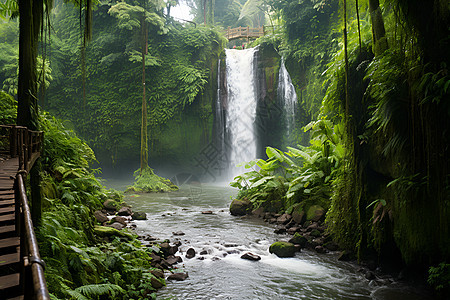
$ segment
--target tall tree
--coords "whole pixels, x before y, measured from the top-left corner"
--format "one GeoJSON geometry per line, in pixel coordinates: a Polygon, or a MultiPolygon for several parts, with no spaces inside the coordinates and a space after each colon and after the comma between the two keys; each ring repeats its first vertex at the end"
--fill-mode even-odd
{"type": "Polygon", "coordinates": [[[388,44],[387,39],[385,35],[385,28],[382,13],[379,4],[379,0],[369,0],[369,10],[371,18],[372,25],[373,45],[373,50],[375,55],[381,54],[388,49],[388,44]]]}
{"type": "MultiPolygon", "coordinates": [[[[18,88],[18,101],[17,124],[35,130],[39,130],[38,117],[37,91],[38,93],[36,72],[37,66],[38,42],[43,30],[44,19],[49,21],[50,13],[53,6],[53,0],[18,0],[19,8],[19,65],[18,88]]],[[[32,215],[35,226],[39,223],[41,212],[40,167],[40,163],[38,160],[30,173],[32,201],[32,215]]],[[[86,12],[90,12],[92,8],[92,4],[91,0],[80,1],[80,7],[84,3],[86,12]]],[[[86,19],[86,25],[85,35],[90,36],[91,28],[91,21],[86,19]]]]}
{"type": "Polygon", "coordinates": [[[147,24],[145,21],[145,12],[146,14],[145,5],[144,1],[144,8],[142,12],[141,24],[142,44],[142,84],[143,88],[142,97],[142,103],[141,126],[141,139],[140,162],[140,173],[143,170],[148,168],[148,135],[147,120],[148,116],[147,107],[146,92],[145,69],[145,57],[148,53],[148,43],[147,24]]]}

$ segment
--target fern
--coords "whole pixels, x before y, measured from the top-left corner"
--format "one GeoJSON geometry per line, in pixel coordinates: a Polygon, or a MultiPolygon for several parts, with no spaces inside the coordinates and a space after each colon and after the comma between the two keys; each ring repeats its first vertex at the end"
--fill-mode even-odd
{"type": "Polygon", "coordinates": [[[79,293],[89,299],[93,299],[103,295],[108,295],[112,297],[114,299],[116,296],[121,295],[125,293],[125,290],[119,286],[114,284],[89,284],[91,285],[86,285],[79,287],[75,289],[75,292],[79,293]]]}

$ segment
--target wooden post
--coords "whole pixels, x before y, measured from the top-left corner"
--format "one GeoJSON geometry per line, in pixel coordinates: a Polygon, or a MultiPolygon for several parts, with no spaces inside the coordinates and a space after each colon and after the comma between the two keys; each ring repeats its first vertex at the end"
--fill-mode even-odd
{"type": "Polygon", "coordinates": [[[22,128],[18,128],[20,129],[17,129],[17,142],[18,149],[17,149],[19,160],[19,170],[23,169],[24,160],[24,156],[23,139],[23,132],[22,128]]]}
{"type": "Polygon", "coordinates": [[[17,150],[18,138],[17,129],[15,125],[13,125],[10,129],[10,154],[11,158],[17,157],[17,150]]]}

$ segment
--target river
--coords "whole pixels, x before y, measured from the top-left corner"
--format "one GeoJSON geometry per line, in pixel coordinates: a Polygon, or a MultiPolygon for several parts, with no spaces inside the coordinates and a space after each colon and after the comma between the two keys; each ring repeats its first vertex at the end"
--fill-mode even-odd
{"type": "MultiPolygon", "coordinates": [[[[337,261],[337,253],[319,254],[305,249],[293,258],[279,258],[267,252],[270,244],[278,240],[287,240],[289,236],[275,234],[273,225],[268,224],[259,219],[248,217],[234,217],[229,214],[228,209],[232,197],[238,192],[228,186],[199,185],[182,185],[180,191],[169,193],[126,195],[126,202],[132,206],[134,210],[147,212],[147,221],[135,221],[137,234],[156,236],[159,240],[169,239],[174,242],[178,238],[182,243],[179,255],[183,258],[183,262],[177,266],[189,274],[189,279],[179,282],[170,282],[158,292],[158,299],[353,299],[416,300],[431,299],[420,290],[395,282],[385,286],[377,286],[365,279],[356,264],[337,261]],[[262,259],[257,262],[244,260],[239,257],[247,251],[260,255],[262,259]],[[192,260],[184,257],[186,249],[193,247],[198,254],[192,260]],[[199,259],[199,252],[207,250],[204,260],[199,259]],[[181,231],[186,234],[182,236],[175,236],[171,233],[181,231]],[[201,214],[209,210],[214,214],[201,214]]],[[[111,181],[106,185],[120,189],[124,187],[124,183],[111,181]]]]}

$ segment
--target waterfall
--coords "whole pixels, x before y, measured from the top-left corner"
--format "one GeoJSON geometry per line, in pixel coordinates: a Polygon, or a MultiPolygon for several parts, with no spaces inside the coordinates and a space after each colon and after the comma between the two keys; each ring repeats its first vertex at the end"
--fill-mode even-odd
{"type": "Polygon", "coordinates": [[[297,99],[297,95],[289,74],[285,66],[285,61],[283,56],[281,62],[279,73],[278,88],[278,97],[283,105],[284,106],[286,125],[286,137],[289,142],[290,136],[292,130],[295,126],[295,111],[297,99]]]}
{"type": "Polygon", "coordinates": [[[227,93],[227,108],[225,124],[226,124],[226,131],[230,149],[229,156],[230,167],[229,174],[233,177],[245,171],[246,169],[234,167],[238,164],[255,159],[257,147],[256,140],[255,123],[257,103],[256,97],[255,86],[254,62],[255,58],[256,48],[241,50],[226,49],[226,71],[227,93]]]}

